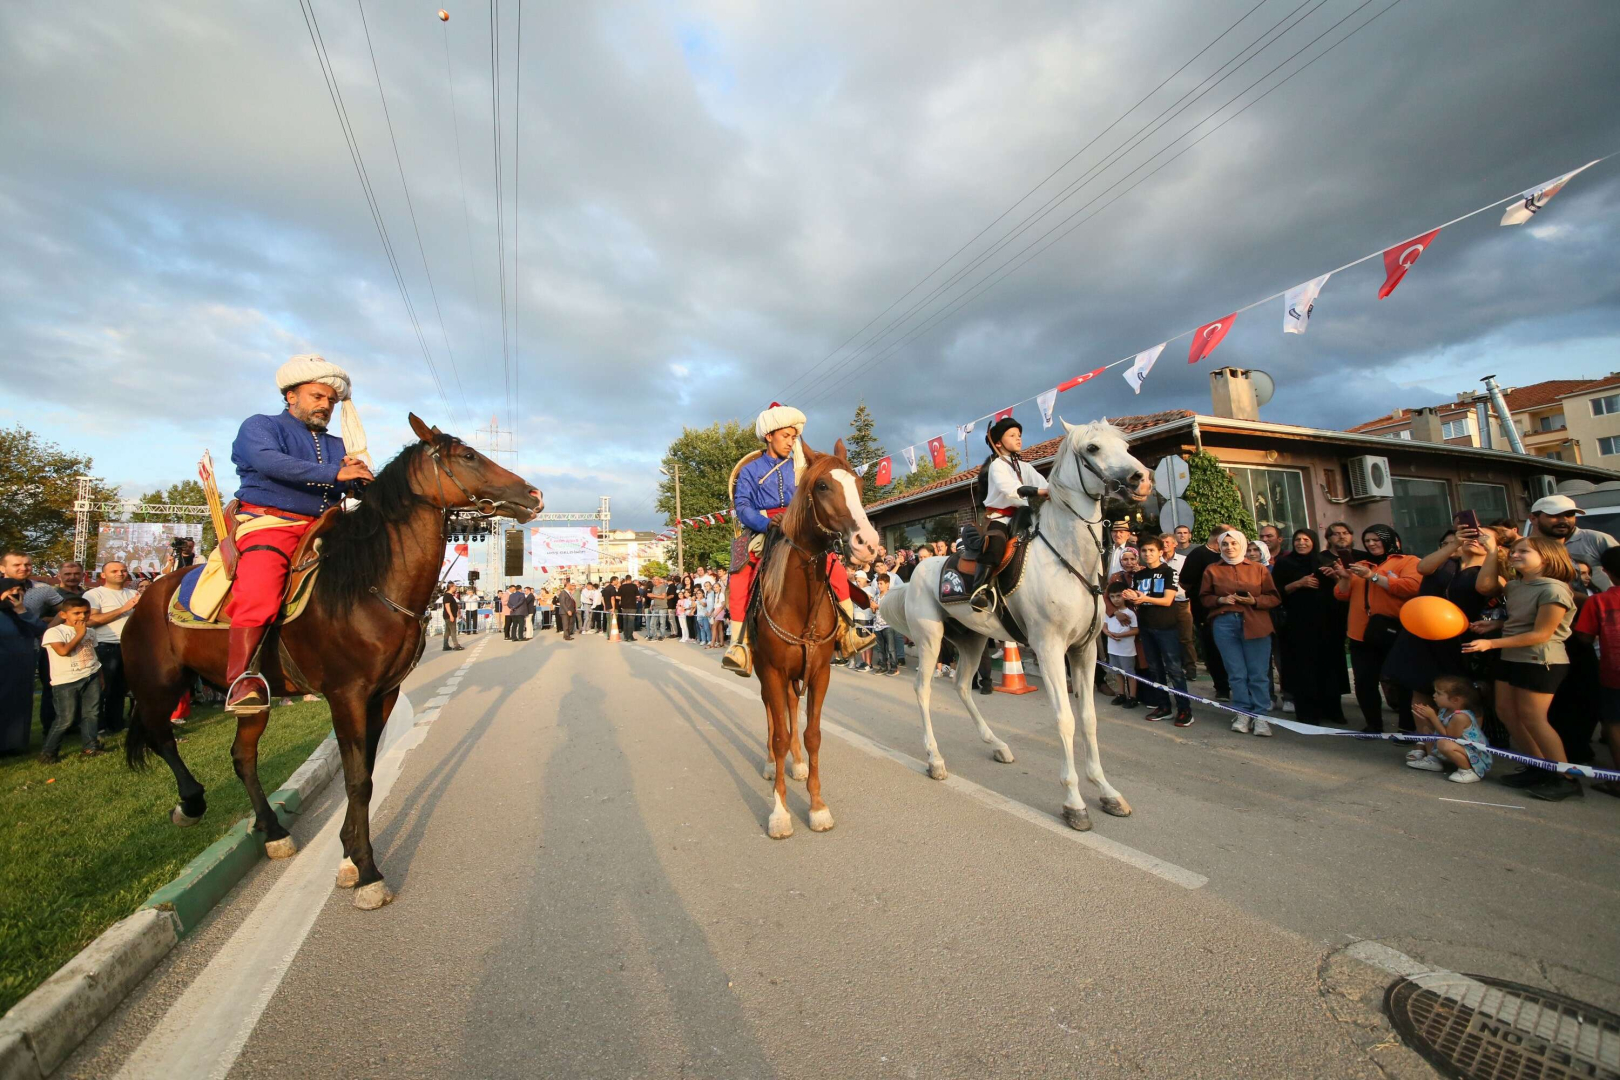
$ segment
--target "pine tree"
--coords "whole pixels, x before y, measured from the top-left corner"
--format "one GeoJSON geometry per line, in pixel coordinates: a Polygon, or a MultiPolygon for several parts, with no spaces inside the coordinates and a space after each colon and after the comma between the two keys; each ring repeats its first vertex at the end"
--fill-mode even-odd
{"type": "MultiPolygon", "coordinates": [[[[875,466],[876,461],[887,453],[875,435],[875,420],[863,400],[858,405],[850,425],[852,433],[845,441],[848,458],[853,465],[871,464],[875,466]]],[[[862,502],[872,502],[883,494],[891,493],[890,489],[885,489],[881,495],[875,482],[876,468],[868,468],[862,484],[862,502]]]]}
{"type": "Polygon", "coordinates": [[[1230,524],[1250,538],[1256,537],[1258,531],[1251,513],[1244,505],[1235,481],[1212,454],[1201,449],[1188,459],[1189,482],[1183,498],[1194,511],[1193,534],[1195,541],[1205,539],[1216,524],[1230,524]]]}

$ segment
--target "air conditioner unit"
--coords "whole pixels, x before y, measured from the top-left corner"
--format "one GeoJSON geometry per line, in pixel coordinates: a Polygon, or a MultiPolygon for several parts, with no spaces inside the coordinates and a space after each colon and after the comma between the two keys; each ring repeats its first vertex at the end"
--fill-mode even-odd
{"type": "Polygon", "coordinates": [[[1552,495],[1557,494],[1557,478],[1548,474],[1534,474],[1529,479],[1529,484],[1532,500],[1538,500],[1552,495]]]}
{"type": "Polygon", "coordinates": [[[1390,475],[1388,459],[1381,456],[1363,455],[1347,459],[1349,482],[1350,502],[1357,503],[1392,498],[1394,493],[1390,475]]]}

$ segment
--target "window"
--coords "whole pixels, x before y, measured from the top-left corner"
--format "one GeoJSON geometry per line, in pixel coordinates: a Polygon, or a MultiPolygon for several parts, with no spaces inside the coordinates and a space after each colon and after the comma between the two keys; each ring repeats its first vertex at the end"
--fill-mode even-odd
{"type": "Polygon", "coordinates": [[[1598,446],[1600,455],[1609,456],[1620,454],[1620,437],[1614,436],[1598,438],[1598,446]]]}
{"type": "Polygon", "coordinates": [[[1399,431],[1386,433],[1383,437],[1410,441],[1413,437],[1410,429],[1407,429],[1399,431]]]}
{"type": "Polygon", "coordinates": [[[1506,486],[1487,483],[1459,483],[1458,490],[1462,509],[1473,509],[1483,525],[1509,518],[1510,512],[1506,486]]]}
{"type": "Polygon", "coordinates": [[[1446,484],[1441,481],[1405,478],[1393,478],[1394,496],[1392,502],[1394,530],[1401,536],[1405,553],[1421,557],[1438,549],[1442,535],[1452,526],[1452,508],[1446,484]]]}
{"type": "Polygon", "coordinates": [[[948,543],[958,537],[959,529],[957,514],[946,514],[910,522],[888,526],[883,531],[883,543],[891,553],[902,548],[914,548],[922,542],[943,541],[948,543]]]}
{"type": "Polygon", "coordinates": [[[1442,437],[1446,439],[1470,437],[1472,433],[1472,426],[1470,418],[1464,417],[1457,420],[1442,423],[1442,437]]]}
{"type": "Polygon", "coordinates": [[[1560,461],[1564,460],[1563,455],[1561,451],[1548,451],[1543,455],[1546,459],[1560,461]]]}
{"type": "Polygon", "coordinates": [[[1603,397],[1592,399],[1590,403],[1593,417],[1620,413],[1620,394],[1614,394],[1603,397]]]}
{"type": "Polygon", "coordinates": [[[1226,466],[1228,473],[1233,477],[1244,505],[1251,511],[1257,525],[1273,524],[1286,534],[1299,528],[1309,528],[1303,475],[1300,471],[1291,469],[1272,469],[1226,466]]]}
{"type": "Polygon", "coordinates": [[[1544,432],[1557,430],[1566,427],[1566,420],[1563,412],[1540,417],[1538,421],[1538,430],[1544,432]]]}

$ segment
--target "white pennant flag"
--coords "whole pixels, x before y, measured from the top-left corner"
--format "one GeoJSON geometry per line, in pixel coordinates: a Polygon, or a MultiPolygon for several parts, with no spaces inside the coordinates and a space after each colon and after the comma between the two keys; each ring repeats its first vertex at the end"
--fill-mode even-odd
{"type": "Polygon", "coordinates": [[[1571,178],[1598,162],[1594,161],[1536,187],[1526,191],[1508,205],[1500,221],[1501,226],[1518,225],[1527,222],[1559,192],[1571,178]]]}
{"type": "Polygon", "coordinates": [[[855,467],[855,472],[858,477],[863,477],[868,469],[870,463],[864,463],[855,467]]]}
{"type": "Polygon", "coordinates": [[[900,451],[908,467],[908,472],[913,473],[917,470],[916,454],[914,446],[909,446],[900,451]]]}
{"type": "Polygon", "coordinates": [[[965,424],[957,426],[956,431],[959,444],[965,443],[966,436],[974,431],[976,421],[971,421],[965,424]]]}
{"type": "Polygon", "coordinates": [[[1331,273],[1310,280],[1291,289],[1285,294],[1285,309],[1283,327],[1283,333],[1303,334],[1307,331],[1308,322],[1316,300],[1331,273]]]}
{"type": "Polygon", "coordinates": [[[1048,429],[1052,427],[1055,402],[1058,391],[1055,387],[1037,396],[1036,400],[1043,419],[1043,428],[1048,429]]]}
{"type": "Polygon", "coordinates": [[[1123,377],[1132,387],[1135,393],[1139,394],[1144,381],[1162,351],[1166,346],[1166,342],[1137,354],[1130,369],[1123,373],[1123,377]]]}

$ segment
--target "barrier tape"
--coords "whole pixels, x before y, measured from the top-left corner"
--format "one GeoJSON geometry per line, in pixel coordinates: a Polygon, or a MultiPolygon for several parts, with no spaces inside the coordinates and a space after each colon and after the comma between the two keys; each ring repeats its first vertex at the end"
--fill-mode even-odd
{"type": "Polygon", "coordinates": [[[1538,768],[1556,772],[1568,777],[1582,777],[1595,780],[1620,781],[1620,771],[1602,769],[1565,762],[1553,762],[1472,740],[1458,739],[1442,735],[1406,733],[1374,733],[1325,727],[1253,712],[1170,687],[1132,672],[1098,661],[1097,666],[1157,688],[1170,694],[1237,715],[1262,720],[1274,727],[1280,727],[1298,734],[1337,736],[1369,741],[1428,743],[1443,740],[1470,746],[1495,756],[1538,768]]]}

